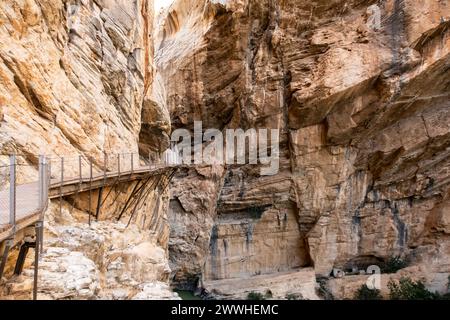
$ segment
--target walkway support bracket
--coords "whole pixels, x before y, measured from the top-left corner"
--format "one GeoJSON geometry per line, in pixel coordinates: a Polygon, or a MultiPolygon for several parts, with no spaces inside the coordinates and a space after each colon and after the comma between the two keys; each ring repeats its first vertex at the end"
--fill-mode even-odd
{"type": "Polygon", "coordinates": [[[15,275],[19,275],[22,273],[26,257],[29,250],[29,248],[35,248],[36,251],[36,242],[24,242],[20,247],[20,248],[15,267],[14,272],[15,275]]]}
{"type": "Polygon", "coordinates": [[[117,217],[117,221],[121,221],[120,220],[122,216],[125,212],[128,207],[129,204],[131,200],[134,196],[136,191],[137,190],[140,183],[140,181],[138,180],[133,189],[125,204],[120,213],[118,219],[117,217]]]}
{"type": "Polygon", "coordinates": [[[89,204],[88,213],[89,217],[88,219],[89,227],[91,224],[91,209],[92,191],[92,184],[93,172],[93,168],[92,159],[90,159],[89,162],[89,204]]]}
{"type": "Polygon", "coordinates": [[[96,212],[96,220],[98,221],[99,216],[102,202],[103,187],[104,186],[100,187],[98,195],[97,205],[96,212]]]}
{"type": "Polygon", "coordinates": [[[61,164],[60,183],[60,187],[59,204],[59,211],[61,217],[62,215],[62,193],[64,177],[64,157],[61,157],[61,164]]]}

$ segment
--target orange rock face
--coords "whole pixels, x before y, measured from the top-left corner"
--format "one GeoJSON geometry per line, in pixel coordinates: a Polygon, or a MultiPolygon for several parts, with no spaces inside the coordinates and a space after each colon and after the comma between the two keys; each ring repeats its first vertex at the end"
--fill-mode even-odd
{"type": "Polygon", "coordinates": [[[174,183],[170,216],[172,227],[170,251],[174,280],[180,286],[193,286],[197,280],[231,279],[278,272],[311,265],[318,276],[329,276],[334,267],[345,268],[360,264],[381,261],[396,255],[407,257],[412,265],[427,261],[427,273],[443,275],[450,272],[448,261],[449,235],[450,101],[449,97],[450,73],[449,3],[443,1],[389,0],[381,3],[350,1],[233,1],[178,0],[160,20],[156,48],[156,66],[161,85],[157,89],[162,102],[170,112],[173,128],[192,129],[194,120],[201,120],[205,128],[279,128],[281,132],[280,172],[275,176],[261,177],[255,166],[227,166],[221,176],[200,176],[187,172],[174,183]],[[263,230],[249,240],[247,230],[263,230]],[[286,228],[276,217],[288,216],[286,228]],[[203,186],[207,183],[211,189],[205,193],[203,186]],[[207,206],[192,205],[192,201],[207,206]]]}
{"type": "MultiPolygon", "coordinates": [[[[58,156],[65,156],[66,174],[77,172],[75,159],[80,155],[92,158],[95,164],[103,160],[103,153],[140,153],[148,159],[149,153],[163,152],[167,146],[170,123],[169,113],[151,98],[154,74],[153,59],[153,1],[147,0],[130,1],[120,0],[89,1],[33,0],[2,0],[0,7],[0,165],[8,164],[7,154],[17,153],[18,162],[24,166],[18,169],[18,183],[36,180],[38,155],[45,154],[59,162],[58,156]]],[[[111,299],[176,298],[168,286],[169,269],[167,256],[168,226],[166,215],[168,205],[167,190],[153,186],[131,219],[129,211],[117,223],[117,217],[133,190],[133,184],[126,183],[112,187],[110,202],[105,201],[100,220],[92,229],[87,224],[88,194],[80,194],[64,198],[62,210],[59,214],[59,203],[50,203],[45,219],[46,239],[44,256],[41,264],[38,297],[50,299],[84,299],[107,298],[111,299]]],[[[17,253],[12,253],[8,262],[4,279],[0,279],[0,298],[30,298],[33,274],[28,261],[22,278],[11,277],[17,253]]],[[[8,178],[2,167],[0,181],[3,189],[8,178]]]]}

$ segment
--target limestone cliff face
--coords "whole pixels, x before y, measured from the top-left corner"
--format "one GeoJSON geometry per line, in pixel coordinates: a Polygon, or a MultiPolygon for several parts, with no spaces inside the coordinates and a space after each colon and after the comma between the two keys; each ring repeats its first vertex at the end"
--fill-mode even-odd
{"type": "MultiPolygon", "coordinates": [[[[35,178],[38,154],[45,154],[51,157],[66,156],[66,169],[70,170],[70,157],[80,154],[93,159],[95,166],[101,164],[103,153],[139,152],[147,158],[149,153],[164,151],[168,143],[167,134],[170,130],[170,119],[166,110],[151,98],[154,74],[153,59],[153,0],[126,1],[122,0],[81,1],[43,0],[5,0],[0,7],[0,149],[2,154],[17,153],[19,163],[32,166],[25,172],[19,172],[19,183],[35,178]]],[[[98,221],[87,226],[87,194],[78,194],[64,200],[61,214],[58,203],[51,203],[46,216],[46,251],[41,264],[39,296],[52,299],[72,298],[111,298],[115,299],[173,297],[166,284],[170,270],[167,261],[168,227],[166,216],[168,202],[166,177],[161,176],[150,182],[145,191],[146,197],[138,204],[134,216],[128,210],[118,220],[118,215],[135,185],[124,183],[105,190],[110,196],[104,205],[98,221]]],[[[8,297],[29,297],[32,273],[26,270],[22,278],[9,278],[0,295],[8,297]]],[[[11,257],[8,274],[13,262],[11,257]]],[[[2,156],[2,163],[8,159],[2,156]]]]}
{"type": "Polygon", "coordinates": [[[328,276],[333,267],[345,268],[359,264],[376,263],[395,255],[406,256],[412,265],[420,265],[422,274],[431,275],[431,282],[446,278],[449,272],[450,159],[449,155],[450,125],[449,84],[450,48],[449,31],[450,5],[447,1],[390,0],[382,1],[310,1],[232,0],[228,1],[178,0],[169,10],[158,31],[156,51],[156,63],[161,83],[159,93],[170,112],[173,128],[193,128],[193,120],[203,120],[203,128],[279,128],[281,132],[280,172],[274,176],[261,177],[256,166],[227,166],[220,175],[185,173],[174,184],[169,214],[172,225],[170,249],[174,281],[180,286],[194,286],[197,280],[209,281],[256,276],[312,266],[317,276],[328,276]]]}

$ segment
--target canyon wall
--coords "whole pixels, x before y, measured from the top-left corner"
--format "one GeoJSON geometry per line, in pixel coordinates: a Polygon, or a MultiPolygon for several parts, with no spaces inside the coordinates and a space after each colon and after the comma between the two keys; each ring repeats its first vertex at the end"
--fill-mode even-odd
{"type": "Polygon", "coordinates": [[[369,1],[231,0],[227,1],[177,0],[160,20],[156,41],[157,95],[170,112],[173,128],[193,129],[193,121],[202,121],[204,129],[251,128],[280,129],[280,170],[275,176],[260,176],[259,165],[219,166],[208,171],[191,170],[181,173],[173,182],[169,215],[171,230],[169,246],[174,286],[189,288],[205,285],[210,290],[221,291],[225,280],[240,281],[261,275],[312,269],[317,277],[328,277],[334,268],[344,268],[381,263],[393,256],[400,255],[427,276],[430,283],[441,282],[441,289],[449,273],[450,158],[449,51],[450,4],[446,1],[397,0],[369,1]]]}
{"type": "MultiPolygon", "coordinates": [[[[317,278],[328,278],[334,268],[348,269],[381,263],[398,254],[410,264],[401,272],[425,278],[427,286],[443,292],[450,272],[450,105],[448,95],[450,84],[450,5],[449,1],[403,0],[366,1],[346,0],[177,0],[154,22],[152,1],[98,0],[5,0],[0,7],[0,144],[2,165],[7,164],[7,154],[18,154],[20,184],[36,178],[38,155],[92,158],[95,168],[101,168],[104,153],[140,152],[142,164],[167,148],[172,129],[193,130],[194,121],[202,121],[203,129],[266,128],[280,130],[280,168],[275,175],[261,176],[261,165],[199,166],[181,169],[169,187],[167,174],[148,179],[144,198],[136,203],[136,209],[120,213],[136,184],[126,182],[104,190],[112,195],[97,218],[87,225],[89,207],[87,193],[64,198],[60,212],[58,200],[50,203],[46,216],[45,249],[41,264],[39,297],[52,299],[95,298],[125,299],[176,298],[167,285],[190,289],[202,287],[214,295],[241,298],[254,289],[281,299],[290,294],[309,299],[316,299],[317,278]]],[[[33,276],[29,260],[21,277],[11,276],[16,250],[11,256],[0,294],[4,298],[29,298],[33,276]]],[[[344,278],[327,280],[328,289],[337,297],[351,297],[346,280],[354,287],[363,280],[344,278]]]]}
{"type": "MultiPolygon", "coordinates": [[[[38,154],[46,154],[57,166],[60,156],[65,156],[67,172],[77,171],[75,159],[80,155],[85,159],[92,159],[95,169],[101,169],[104,153],[110,154],[139,152],[145,157],[135,161],[144,164],[149,155],[164,151],[167,147],[170,130],[170,120],[167,110],[151,98],[154,74],[153,57],[153,0],[126,1],[122,0],[80,1],[44,0],[5,0],[0,7],[0,146],[2,164],[8,164],[7,154],[18,154],[18,184],[36,179],[38,154]]],[[[109,195],[97,220],[92,216],[92,224],[88,226],[88,209],[96,207],[96,202],[89,205],[87,192],[63,198],[61,213],[58,201],[51,201],[45,219],[45,251],[40,265],[38,297],[54,299],[89,299],[104,298],[117,299],[174,298],[168,286],[169,269],[167,252],[169,228],[166,214],[168,202],[167,176],[163,174],[149,179],[144,191],[144,198],[133,207],[121,214],[121,210],[135,187],[135,182],[116,184],[103,192],[109,195]]],[[[22,276],[11,276],[17,250],[10,257],[0,295],[5,298],[30,298],[33,272],[28,261],[22,276]]],[[[97,201],[99,190],[94,190],[91,197],[97,201]]]]}

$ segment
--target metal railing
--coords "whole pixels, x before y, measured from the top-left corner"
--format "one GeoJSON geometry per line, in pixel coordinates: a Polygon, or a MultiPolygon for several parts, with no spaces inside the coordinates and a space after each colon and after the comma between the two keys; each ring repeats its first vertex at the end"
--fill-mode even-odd
{"type": "Polygon", "coordinates": [[[40,214],[43,220],[43,212],[47,206],[48,199],[49,177],[49,169],[46,157],[39,156],[38,172],[36,177],[35,165],[18,161],[17,156],[12,154],[9,158],[9,165],[3,164],[1,167],[0,212],[0,230],[11,229],[12,236],[14,235],[17,223],[31,215],[40,214]]]}
{"type": "Polygon", "coordinates": [[[146,159],[137,153],[104,153],[102,157],[93,158],[85,155],[81,155],[50,157],[49,159],[51,183],[51,187],[59,186],[61,187],[66,183],[84,182],[101,177],[119,176],[138,172],[154,170],[161,167],[178,164],[175,157],[169,149],[155,159],[150,156],[146,159]]]}
{"type": "MultiPolygon", "coordinates": [[[[104,153],[103,156],[94,158],[83,155],[54,157],[50,158],[51,178],[51,188],[58,191],[51,194],[53,198],[59,197],[59,211],[62,215],[63,197],[68,194],[75,194],[82,192],[89,191],[87,212],[88,214],[88,223],[91,224],[91,217],[94,216],[98,219],[100,208],[104,200],[101,200],[103,187],[107,185],[107,179],[113,178],[112,182],[114,186],[120,181],[136,173],[146,173],[164,167],[177,165],[179,157],[177,152],[169,150],[153,158],[150,153],[147,159],[136,153],[126,153],[112,154],[104,153]],[[93,189],[99,189],[98,202],[93,201],[93,189]],[[93,211],[93,202],[97,204],[97,208],[93,211]],[[67,191],[66,186],[72,186],[67,191]]],[[[71,206],[74,207],[74,199],[71,206]]],[[[110,193],[108,191],[106,198],[110,193]]]]}
{"type": "Polygon", "coordinates": [[[25,156],[10,155],[7,163],[4,155],[0,167],[0,231],[10,227],[14,235],[17,222],[29,216],[41,212],[42,218],[48,202],[49,188],[60,188],[60,207],[63,195],[62,189],[65,184],[80,184],[103,178],[118,177],[140,172],[145,172],[168,166],[180,165],[180,158],[177,152],[169,149],[155,158],[150,156],[146,159],[137,153],[126,153],[112,154],[104,153],[100,159],[84,155],[62,156],[39,156],[38,172],[36,177],[36,165],[25,162],[25,156]]]}
{"type": "MultiPolygon", "coordinates": [[[[151,171],[162,167],[175,165],[179,164],[179,154],[169,149],[152,161],[151,157],[144,159],[136,153],[104,154],[103,159],[99,160],[82,155],[54,157],[39,156],[37,177],[36,178],[36,164],[30,164],[25,160],[29,155],[22,156],[12,155],[8,157],[9,164],[4,161],[5,156],[0,156],[0,241],[6,240],[4,251],[0,258],[0,281],[3,274],[9,252],[15,241],[16,233],[22,229],[34,225],[35,229],[35,253],[33,287],[33,300],[37,299],[39,256],[43,251],[44,226],[43,228],[44,213],[48,204],[50,188],[59,188],[60,212],[62,208],[62,189],[65,184],[79,184],[81,189],[82,183],[89,181],[89,206],[91,205],[92,181],[103,177],[104,186],[108,177],[121,177],[121,175],[130,175],[134,173],[151,171]]],[[[91,221],[91,208],[89,208],[89,225],[91,221]]]]}

